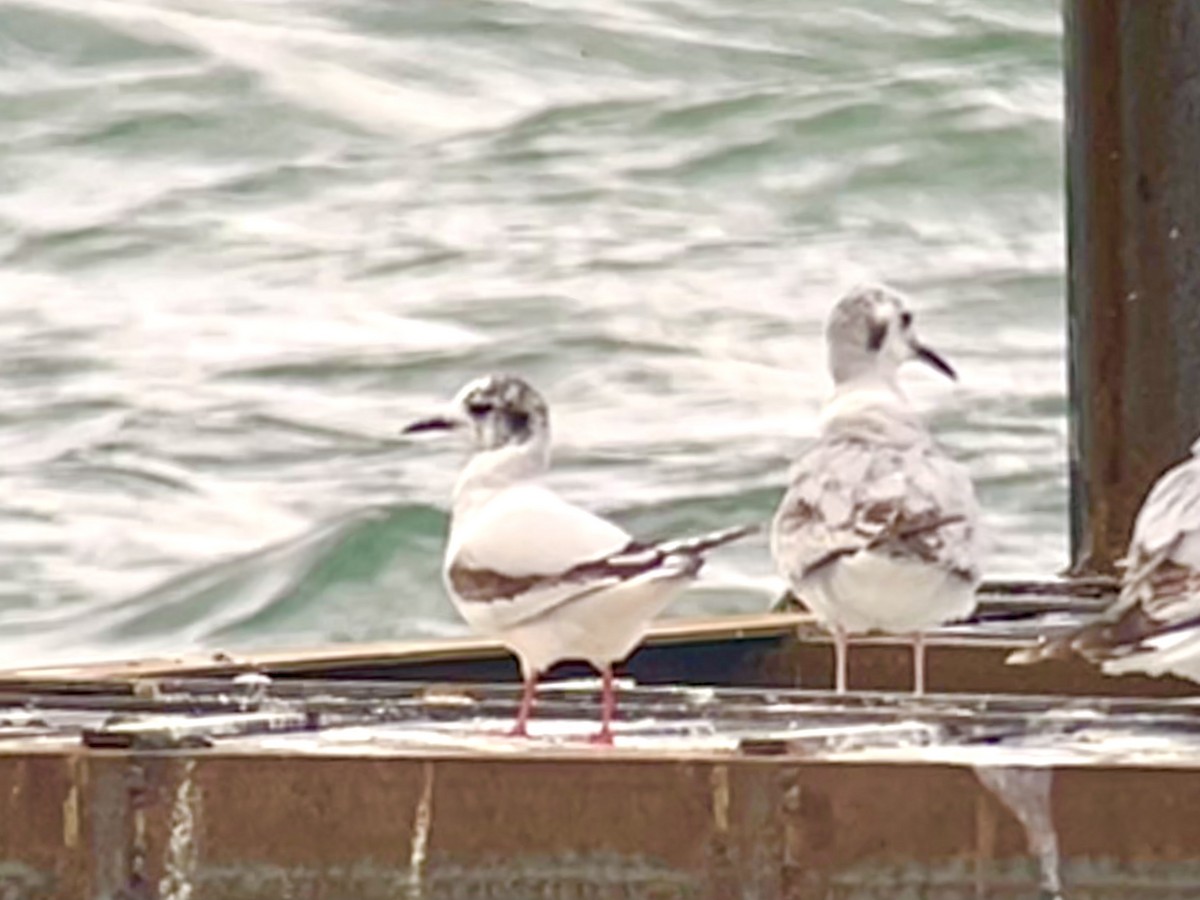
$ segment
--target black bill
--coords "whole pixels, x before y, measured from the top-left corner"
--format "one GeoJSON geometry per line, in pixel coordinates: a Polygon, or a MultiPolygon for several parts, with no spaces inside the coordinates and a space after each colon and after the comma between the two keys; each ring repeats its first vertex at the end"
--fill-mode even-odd
{"type": "Polygon", "coordinates": [[[915,344],[914,348],[917,358],[926,363],[932,367],[953,380],[957,380],[957,375],[954,369],[938,354],[934,351],[920,344],[915,344]]]}
{"type": "Polygon", "coordinates": [[[456,428],[458,424],[455,420],[442,416],[436,416],[413,422],[402,429],[400,434],[411,434],[429,431],[450,430],[456,428]]]}

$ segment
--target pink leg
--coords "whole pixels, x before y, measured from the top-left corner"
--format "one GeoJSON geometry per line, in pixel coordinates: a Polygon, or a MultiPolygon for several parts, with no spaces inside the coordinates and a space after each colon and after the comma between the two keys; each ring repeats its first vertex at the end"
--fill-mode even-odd
{"type": "Polygon", "coordinates": [[[840,694],[847,693],[848,649],[848,636],[845,630],[835,624],[832,629],[833,633],[835,653],[835,691],[840,694]]]}
{"type": "Polygon", "coordinates": [[[615,715],[616,703],[612,666],[608,665],[602,671],[602,723],[601,730],[590,739],[591,743],[609,746],[613,745],[613,736],[611,728],[611,723],[615,715]]]}
{"type": "Polygon", "coordinates": [[[537,680],[537,673],[533,673],[525,677],[522,697],[515,724],[509,733],[511,736],[528,737],[527,725],[534,703],[537,680]]]}
{"type": "Polygon", "coordinates": [[[925,694],[925,646],[923,633],[917,632],[913,634],[914,687],[913,693],[917,696],[925,694]]]}

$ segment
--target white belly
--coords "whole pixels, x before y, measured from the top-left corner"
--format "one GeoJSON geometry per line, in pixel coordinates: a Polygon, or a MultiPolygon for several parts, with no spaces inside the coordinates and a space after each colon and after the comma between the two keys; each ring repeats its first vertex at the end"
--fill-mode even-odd
{"type": "Polygon", "coordinates": [[[543,672],[556,662],[567,660],[584,661],[599,669],[628,657],[643,638],[651,620],[667,607],[690,578],[686,576],[666,578],[660,576],[635,580],[572,600],[526,622],[507,627],[499,627],[485,604],[458,604],[461,612],[475,630],[503,641],[519,657],[525,675],[543,672]]]}
{"type": "Polygon", "coordinates": [[[800,585],[801,597],[819,619],[829,625],[837,625],[852,633],[875,631],[906,633],[925,630],[969,616],[976,605],[975,584],[941,567],[916,560],[894,558],[869,552],[862,552],[843,558],[816,572],[800,585]]]}

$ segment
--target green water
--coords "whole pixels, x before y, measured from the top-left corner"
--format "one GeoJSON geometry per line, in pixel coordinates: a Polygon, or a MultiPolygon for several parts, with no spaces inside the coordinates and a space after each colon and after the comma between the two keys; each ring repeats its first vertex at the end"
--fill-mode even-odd
{"type": "MultiPolygon", "coordinates": [[[[1066,525],[1060,23],[1055,5],[1029,0],[687,0],[535,0],[531,2],[319,0],[0,0],[0,644],[5,660],[137,653],[199,647],[232,649],[461,632],[436,577],[448,496],[462,454],[452,447],[401,442],[396,432],[477,374],[498,368],[523,373],[550,398],[556,434],[556,486],[642,535],[664,535],[768,517],[827,390],[820,325],[837,293],[861,278],[888,280],[912,295],[920,332],[960,369],[957,386],[917,371],[905,383],[945,445],[972,468],[992,533],[989,574],[1050,573],[1065,563],[1066,525]]],[[[762,609],[777,589],[763,539],[729,549],[673,614],[762,609]]]]}

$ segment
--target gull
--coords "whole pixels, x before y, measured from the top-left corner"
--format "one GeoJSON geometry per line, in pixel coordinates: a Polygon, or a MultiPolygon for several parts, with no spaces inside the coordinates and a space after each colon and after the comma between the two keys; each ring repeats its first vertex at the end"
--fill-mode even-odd
{"type": "Polygon", "coordinates": [[[1155,675],[1168,673],[1200,682],[1200,437],[1191,446],[1191,455],[1164,473],[1151,487],[1138,513],[1125,557],[1119,594],[1099,619],[1062,637],[1042,641],[1036,646],[1013,652],[1007,661],[1022,664],[1078,653],[1101,667],[1106,674],[1116,675],[1137,672],[1155,675]]]}
{"type": "Polygon", "coordinates": [[[969,472],[939,448],[898,386],[898,370],[909,359],[924,362],[953,380],[955,372],[943,358],[917,341],[911,313],[897,294],[882,286],[859,286],[838,300],[826,324],[828,360],[836,391],[822,411],[819,437],[794,465],[789,487],[772,523],[771,548],[777,569],[817,618],[832,632],[835,647],[837,692],[846,692],[848,634],[874,631],[913,635],[915,694],[924,693],[924,630],[968,616],[974,608],[979,574],[979,513],[969,472]]]}
{"type": "Polygon", "coordinates": [[[565,500],[538,481],[550,464],[549,408],[539,393],[523,380],[512,375],[489,375],[469,382],[457,394],[446,413],[409,424],[403,433],[456,430],[468,433],[474,449],[454,488],[450,530],[444,558],[443,576],[447,591],[461,616],[478,632],[500,638],[519,659],[525,688],[512,734],[526,736],[539,676],[559,660],[583,660],[599,671],[603,679],[602,726],[592,741],[610,745],[616,704],[612,665],[626,658],[643,638],[649,623],[701,569],[706,551],[751,533],[754,528],[736,527],[675,541],[640,542],[615,524],[565,500]]]}

